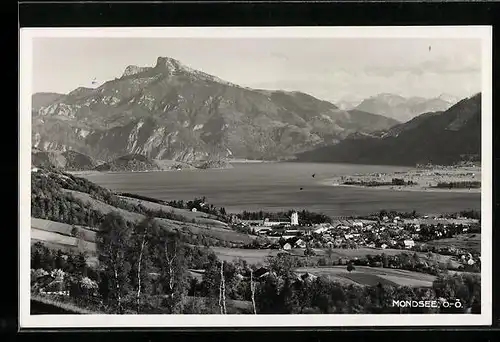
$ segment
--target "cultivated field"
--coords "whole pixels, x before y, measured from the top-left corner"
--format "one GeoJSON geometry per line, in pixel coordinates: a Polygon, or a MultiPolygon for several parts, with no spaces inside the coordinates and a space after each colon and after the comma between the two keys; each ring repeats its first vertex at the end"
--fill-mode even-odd
{"type": "MultiPolygon", "coordinates": [[[[360,258],[365,257],[368,255],[379,255],[383,253],[389,256],[398,255],[402,253],[406,253],[412,256],[415,252],[422,260],[425,260],[445,264],[450,262],[455,266],[453,267],[458,267],[459,264],[455,257],[433,253],[416,252],[409,250],[372,248],[364,247],[352,249],[342,249],[336,248],[332,249],[332,259],[345,258],[349,259],[352,258],[360,258]]],[[[317,255],[327,257],[327,249],[315,249],[317,255]]]]}
{"type": "MultiPolygon", "coordinates": [[[[183,222],[160,218],[156,218],[165,229],[173,230],[177,230],[196,235],[205,235],[206,237],[213,238],[223,241],[236,244],[247,244],[252,242],[256,238],[246,234],[237,232],[220,225],[213,225],[187,222],[183,222]]],[[[104,214],[107,214],[114,211],[117,212],[124,217],[124,219],[130,222],[137,223],[146,217],[140,214],[114,207],[96,199],[92,198],[89,194],[75,191],[65,190],[71,193],[76,197],[85,202],[90,204],[92,208],[104,214]]]]}
{"type": "Polygon", "coordinates": [[[55,233],[31,228],[31,244],[41,241],[47,247],[55,250],[59,249],[66,252],[72,252],[76,253],[84,251],[87,253],[87,264],[93,267],[97,266],[98,262],[96,254],[96,247],[95,243],[84,241],[78,242],[76,238],[70,237],[55,233]]]}
{"type": "Polygon", "coordinates": [[[438,247],[453,247],[461,249],[479,252],[481,251],[481,234],[460,234],[451,238],[435,240],[425,243],[430,246],[438,247]]]}
{"type": "Polygon", "coordinates": [[[32,240],[53,242],[51,243],[73,247],[76,247],[77,243],[77,239],[73,237],[68,236],[52,232],[31,228],[31,238],[32,240]]]}
{"type": "Polygon", "coordinates": [[[122,199],[132,204],[136,205],[140,204],[146,208],[152,210],[162,210],[166,212],[170,212],[176,215],[180,215],[191,221],[193,218],[196,223],[205,225],[216,226],[224,228],[229,226],[225,223],[211,218],[207,218],[208,214],[201,212],[192,212],[188,210],[175,208],[170,206],[164,205],[157,203],[146,201],[128,197],[122,196],[118,196],[122,199]]]}
{"type": "Polygon", "coordinates": [[[231,262],[235,260],[240,258],[246,261],[250,264],[264,264],[268,256],[276,256],[279,252],[278,250],[264,249],[248,249],[230,248],[214,247],[210,247],[214,252],[220,260],[231,262]]]}
{"type": "Polygon", "coordinates": [[[417,287],[431,287],[436,277],[428,274],[388,268],[375,268],[364,266],[355,266],[355,270],[348,272],[346,266],[333,266],[331,267],[304,267],[296,270],[297,273],[309,273],[318,276],[324,276],[337,281],[345,283],[351,283],[361,285],[367,285],[371,286],[381,284],[417,287]]]}
{"type": "Polygon", "coordinates": [[[97,264],[95,238],[96,233],[86,227],[76,226],[81,234],[82,238],[78,238],[71,236],[72,225],[46,220],[35,218],[31,218],[31,242],[34,243],[38,241],[42,242],[48,247],[52,249],[60,249],[64,251],[80,252],[84,251],[88,253],[87,264],[94,266],[97,264]]]}
{"type": "Polygon", "coordinates": [[[42,219],[36,218],[31,218],[31,225],[32,229],[36,229],[60,234],[68,236],[71,236],[71,232],[74,226],[75,227],[83,240],[90,242],[95,242],[96,233],[95,229],[88,227],[76,225],[71,225],[63,223],[42,219]]]}
{"type": "Polygon", "coordinates": [[[64,189],[64,191],[72,194],[76,198],[80,199],[82,202],[90,204],[92,208],[104,214],[107,214],[111,212],[117,212],[124,217],[125,220],[132,222],[137,222],[143,219],[144,217],[143,215],[131,212],[118,208],[112,206],[101,201],[97,200],[93,198],[87,193],[72,190],[68,190],[64,189]]]}
{"type": "MultiPolygon", "coordinates": [[[[221,260],[232,261],[239,258],[243,259],[252,264],[260,263],[265,264],[268,256],[276,256],[281,251],[273,249],[250,249],[232,248],[210,247],[221,260]]],[[[415,252],[406,250],[366,248],[362,247],[363,248],[351,249],[333,248],[331,256],[332,260],[345,259],[363,258],[369,255],[379,255],[383,253],[389,256],[394,255],[398,255],[402,253],[407,253],[412,256],[415,252]]],[[[428,253],[416,252],[417,255],[424,261],[446,264],[455,268],[460,265],[455,257],[442,255],[434,253],[428,253]]],[[[309,258],[316,259],[320,257],[329,258],[326,253],[327,249],[314,249],[317,255],[309,258]]],[[[296,256],[304,256],[304,249],[294,249],[285,251],[296,256]]]]}

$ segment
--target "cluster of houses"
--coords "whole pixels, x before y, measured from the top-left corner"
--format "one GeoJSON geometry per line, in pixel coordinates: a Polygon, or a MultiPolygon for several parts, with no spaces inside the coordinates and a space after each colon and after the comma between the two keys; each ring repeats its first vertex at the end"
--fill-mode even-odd
{"type": "Polygon", "coordinates": [[[269,242],[259,248],[277,248],[282,249],[305,248],[309,246],[313,248],[356,248],[363,247],[374,248],[413,249],[417,243],[449,237],[459,234],[471,232],[478,225],[477,221],[464,219],[442,219],[423,217],[425,218],[408,219],[383,217],[378,220],[356,220],[348,219],[336,220],[331,223],[318,224],[311,227],[299,226],[297,213],[293,213],[289,219],[240,221],[239,225],[247,226],[252,233],[265,237],[269,242]]]}
{"type": "Polygon", "coordinates": [[[52,270],[50,273],[42,269],[35,270],[31,269],[31,286],[32,290],[40,294],[49,295],[70,296],[71,288],[77,286],[80,290],[85,292],[90,295],[95,295],[98,287],[97,282],[87,277],[83,277],[76,283],[69,282],[67,278],[70,277],[67,273],[59,269],[52,270]]]}

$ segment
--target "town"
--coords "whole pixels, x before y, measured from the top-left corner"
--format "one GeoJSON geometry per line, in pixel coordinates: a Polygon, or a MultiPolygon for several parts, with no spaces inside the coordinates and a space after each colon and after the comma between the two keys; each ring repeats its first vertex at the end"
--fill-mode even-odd
{"type": "Polygon", "coordinates": [[[233,215],[231,221],[233,228],[246,231],[251,234],[257,235],[263,238],[261,243],[254,242],[246,248],[265,249],[279,249],[285,251],[295,249],[344,249],[369,248],[384,250],[385,249],[397,249],[424,252],[436,252],[440,254],[456,256],[464,264],[470,266],[480,263],[480,253],[473,250],[457,248],[456,246],[450,246],[437,249],[426,243],[437,240],[453,238],[458,235],[469,234],[480,234],[480,219],[457,216],[453,217],[433,217],[425,216],[410,218],[403,218],[389,213],[362,219],[346,218],[334,218],[329,223],[301,224],[298,212],[294,211],[288,218],[271,219],[267,217],[262,220],[243,220],[233,215]]]}

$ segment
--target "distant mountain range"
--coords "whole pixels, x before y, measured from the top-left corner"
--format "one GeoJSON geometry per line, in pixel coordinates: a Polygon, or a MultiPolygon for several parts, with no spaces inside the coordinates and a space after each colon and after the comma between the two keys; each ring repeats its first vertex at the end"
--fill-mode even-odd
{"type": "Polygon", "coordinates": [[[296,154],[319,147],[336,143],[356,132],[368,134],[375,131],[386,130],[400,121],[361,110],[345,111],[330,103],[300,92],[270,91],[245,88],[193,69],[172,58],[159,57],[154,67],[128,66],[121,77],[106,82],[97,88],[78,88],[68,94],[37,93],[33,95],[32,132],[32,146],[42,151],[76,151],[97,160],[109,161],[128,154],[140,154],[152,159],[165,159],[192,163],[199,161],[225,158],[277,160],[291,158],[296,154]]]}
{"type": "Polygon", "coordinates": [[[392,118],[401,122],[406,122],[423,113],[448,110],[447,109],[460,100],[450,95],[444,94],[438,97],[429,99],[421,97],[414,97],[406,98],[398,95],[383,93],[364,100],[354,108],[356,109],[371,113],[377,114],[392,118]]]}
{"type": "Polygon", "coordinates": [[[405,123],[395,126],[388,130],[369,134],[355,134],[335,145],[323,147],[302,153],[297,155],[297,160],[306,162],[339,162],[365,164],[393,165],[438,164],[446,165],[468,160],[476,161],[480,160],[481,150],[481,93],[470,98],[464,99],[445,111],[425,113],[405,123]]]}

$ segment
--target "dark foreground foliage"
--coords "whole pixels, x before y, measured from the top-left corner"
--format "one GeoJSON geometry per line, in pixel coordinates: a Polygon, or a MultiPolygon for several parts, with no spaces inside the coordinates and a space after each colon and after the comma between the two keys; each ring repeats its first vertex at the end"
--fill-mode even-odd
{"type": "Polygon", "coordinates": [[[250,265],[240,259],[233,262],[221,262],[209,248],[192,247],[182,243],[178,235],[167,232],[156,225],[154,220],[147,218],[130,229],[121,217],[115,214],[109,214],[104,219],[99,231],[99,267],[95,269],[86,266],[86,254],[69,255],[59,251],[53,252],[39,243],[33,246],[32,257],[32,291],[39,295],[44,283],[55,284],[62,290],[70,291],[68,296],[55,295],[55,299],[94,311],[112,313],[249,313],[267,314],[348,313],[401,313],[478,312],[480,305],[480,275],[470,274],[440,274],[431,288],[417,288],[380,284],[369,286],[347,285],[322,277],[296,274],[294,270],[300,265],[297,258],[284,253],[269,258],[266,265],[250,265]],[[440,298],[451,300],[460,300],[461,308],[427,307],[396,307],[393,301],[432,301],[439,302],[440,298]],[[58,269],[65,274],[57,284],[58,269]],[[243,308],[236,309],[235,303],[244,303],[243,308]]]}

